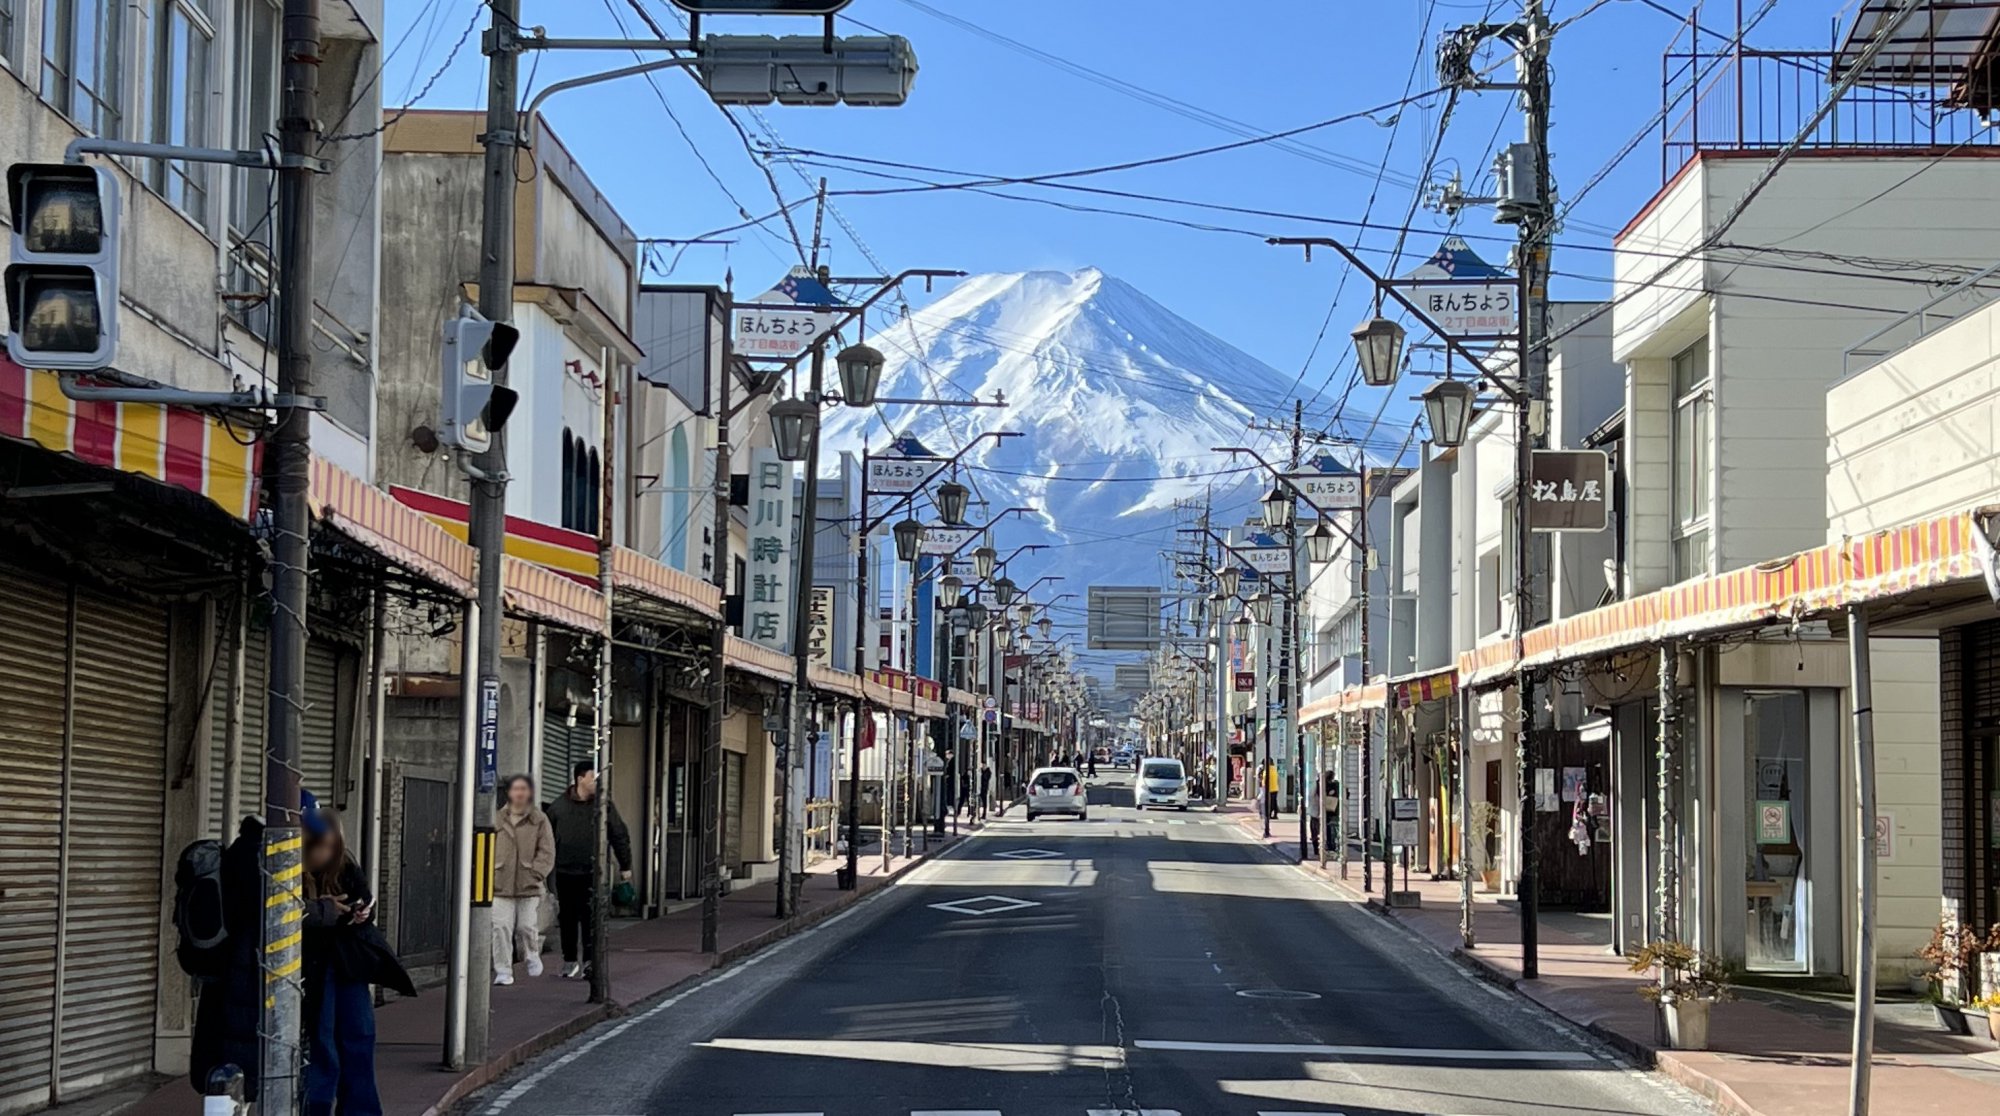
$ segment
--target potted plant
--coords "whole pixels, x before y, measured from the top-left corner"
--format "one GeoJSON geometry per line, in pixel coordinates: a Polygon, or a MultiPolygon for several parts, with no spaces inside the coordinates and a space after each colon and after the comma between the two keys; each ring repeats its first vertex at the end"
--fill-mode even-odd
{"type": "Polygon", "coordinates": [[[1734,998],[1728,984],[1735,973],[1732,965],[1726,960],[1679,941],[1659,940],[1647,944],[1631,959],[1630,969],[1635,972],[1657,972],[1658,981],[1640,986],[1640,995],[1661,1006],[1672,1048],[1686,1050],[1707,1049],[1710,1011],[1714,1003],[1734,998]]]}
{"type": "Polygon", "coordinates": [[[2000,923],[1983,934],[1961,924],[1955,917],[1945,916],[1935,927],[1930,942],[1918,951],[1918,956],[1926,962],[1931,991],[1929,998],[1941,1026],[1952,1033],[1971,1034],[1971,1027],[1964,1008],[1969,1002],[1992,997],[1997,990],[1989,986],[1981,988],[1982,978],[1990,956],[2000,949],[2000,923]]]}
{"type": "Polygon", "coordinates": [[[1992,993],[1968,1005],[1972,1009],[1981,1010],[1985,1013],[1989,1037],[2000,1046],[2000,993],[1992,993]]]}
{"type": "Polygon", "coordinates": [[[1478,801],[1471,805],[1472,832],[1467,851],[1470,865],[1480,875],[1482,890],[1492,892],[1499,890],[1499,869],[1494,856],[1488,851],[1488,842],[1498,830],[1502,815],[1498,805],[1490,801],[1478,801]]]}

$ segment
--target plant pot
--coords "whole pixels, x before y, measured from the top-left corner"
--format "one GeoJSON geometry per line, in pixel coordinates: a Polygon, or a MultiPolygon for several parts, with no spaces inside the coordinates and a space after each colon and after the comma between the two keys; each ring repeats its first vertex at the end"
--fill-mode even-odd
{"type": "Polygon", "coordinates": [[[1481,871],[1480,876],[1482,889],[1486,892],[1496,892],[1499,888],[1500,873],[1498,869],[1488,869],[1481,871]]]}
{"type": "Polygon", "coordinates": [[[1971,1032],[1969,1023],[1964,1012],[1959,1005],[1945,1002],[1933,1002],[1932,1006],[1939,1025],[1950,1034],[1969,1035],[1971,1032]]]}
{"type": "Polygon", "coordinates": [[[1918,972],[1910,975],[1907,979],[1907,990],[1914,995],[1922,996],[1929,991],[1932,983],[1930,978],[1926,973],[1918,972]]]}
{"type": "Polygon", "coordinates": [[[1664,1004],[1667,1031],[1671,1047],[1678,1050],[1705,1050],[1708,1046],[1709,1023],[1713,1001],[1697,999],[1681,999],[1664,1004]]]}
{"type": "Polygon", "coordinates": [[[1987,1023],[1989,1036],[1996,1044],[2000,1046],[2000,1005],[1987,1008],[1987,1023]]]}

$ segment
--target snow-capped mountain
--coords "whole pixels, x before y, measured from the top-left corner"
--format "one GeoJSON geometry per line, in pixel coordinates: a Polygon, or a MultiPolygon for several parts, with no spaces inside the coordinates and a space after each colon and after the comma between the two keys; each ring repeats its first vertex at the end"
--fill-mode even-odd
{"type": "Polygon", "coordinates": [[[962,476],[989,502],[975,522],[1011,505],[1034,507],[1033,519],[1017,519],[1001,532],[1002,554],[1026,541],[1051,544],[1053,549],[1024,557],[1013,575],[1061,572],[1077,607],[1090,583],[1160,584],[1160,550],[1172,545],[1175,500],[1199,499],[1213,487],[1219,504],[1240,511],[1264,481],[1211,451],[1214,446],[1265,444],[1247,429],[1253,416],[1278,414],[1290,379],[1174,313],[1134,287],[1093,267],[1067,273],[1048,271],[972,276],[932,303],[884,326],[871,316],[868,341],[887,357],[880,395],[886,398],[1006,398],[1005,409],[973,409],[887,404],[872,412],[838,407],[826,414],[826,450],[882,449],[892,432],[912,434],[936,453],[949,454],[980,430],[1019,431],[1021,436],[983,444],[966,458],[977,467],[962,476]]]}

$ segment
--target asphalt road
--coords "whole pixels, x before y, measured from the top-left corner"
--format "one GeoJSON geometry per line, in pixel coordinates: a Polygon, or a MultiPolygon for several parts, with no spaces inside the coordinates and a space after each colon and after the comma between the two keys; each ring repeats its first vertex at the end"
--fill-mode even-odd
{"type": "Polygon", "coordinates": [[[1091,820],[1002,821],[830,922],[525,1067],[467,1104],[479,1116],[1141,1116],[1285,1116],[1388,1113],[1463,1116],[1593,1113],[1687,1114],[1708,1111],[1682,1090],[1619,1063],[1607,1051],[1471,977],[1378,917],[1354,908],[1206,812],[1139,814],[1130,808],[1129,774],[1108,774],[1091,786],[1091,820]]]}

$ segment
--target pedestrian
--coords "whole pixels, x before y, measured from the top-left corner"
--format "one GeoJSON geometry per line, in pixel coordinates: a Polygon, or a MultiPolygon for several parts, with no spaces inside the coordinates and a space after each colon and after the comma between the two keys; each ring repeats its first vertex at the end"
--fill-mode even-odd
{"type": "Polygon", "coordinates": [[[1278,796],[1280,781],[1278,767],[1272,759],[1266,757],[1263,762],[1263,770],[1260,782],[1265,793],[1264,812],[1264,836],[1271,836],[1271,822],[1278,814],[1278,796]]]}
{"type": "Polygon", "coordinates": [[[971,770],[967,767],[959,770],[957,780],[957,795],[955,815],[962,815],[969,811],[977,811],[979,804],[972,799],[973,778],[971,770]]]}
{"type": "Polygon", "coordinates": [[[993,770],[989,762],[982,761],[979,772],[979,801],[982,812],[991,814],[993,770]]]}
{"type": "MultiPolygon", "coordinates": [[[[571,787],[544,808],[555,838],[555,874],[559,929],[564,963],[563,979],[578,979],[586,976],[594,956],[593,888],[598,869],[596,827],[592,801],[598,791],[598,774],[593,760],[575,762],[571,787]]],[[[623,881],[631,879],[631,855],[628,831],[616,808],[607,796],[605,803],[607,837],[623,881]]]]}
{"type": "Polygon", "coordinates": [[[492,918],[492,960],[494,985],[512,985],[515,952],[524,955],[528,977],[542,976],[540,904],[547,878],[555,867],[556,847],[554,832],[547,815],[536,805],[534,784],[527,775],[511,775],[503,784],[503,804],[494,814],[495,846],[492,918]]]}
{"type": "Polygon", "coordinates": [[[302,793],[301,825],[304,831],[301,880],[304,899],[302,939],[306,1060],[304,1075],[305,1116],[380,1116],[384,1112],[375,1077],[376,1031],[372,985],[383,985],[409,997],[416,995],[413,984],[374,922],[374,901],[361,868],[347,852],[338,817],[321,808],[310,793],[302,793]]]}
{"type": "Polygon", "coordinates": [[[1089,778],[1096,778],[1098,774],[1095,750],[1091,750],[1087,755],[1086,759],[1087,769],[1087,774],[1089,778]]]}
{"type": "Polygon", "coordinates": [[[259,1095],[263,978],[260,966],[260,945],[265,901],[261,860],[264,826],[259,816],[242,818],[237,836],[222,853],[219,876],[227,956],[217,973],[201,983],[190,1046],[189,1081],[197,1093],[207,1093],[211,1075],[226,1075],[232,1067],[242,1074],[243,1099],[254,1102],[259,1095]]]}

